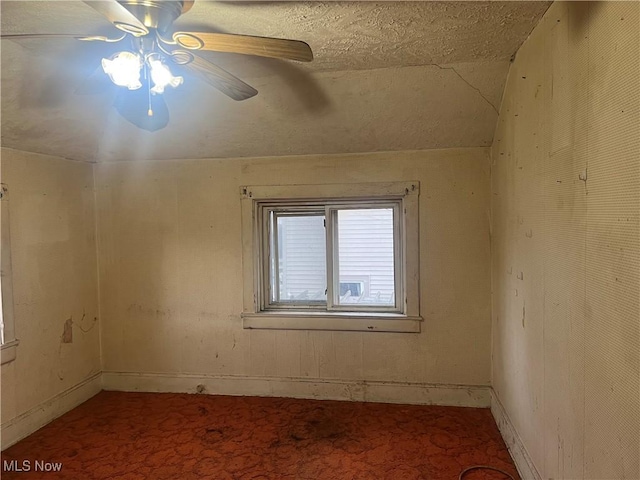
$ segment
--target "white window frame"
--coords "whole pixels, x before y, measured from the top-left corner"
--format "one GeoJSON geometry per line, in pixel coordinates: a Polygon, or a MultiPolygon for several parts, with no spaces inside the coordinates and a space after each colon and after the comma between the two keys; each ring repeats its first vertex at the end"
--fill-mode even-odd
{"type": "MultiPolygon", "coordinates": [[[[419,224],[418,209],[419,181],[357,184],[254,186],[241,186],[244,294],[243,292],[243,327],[250,329],[334,330],[401,332],[419,333],[421,322],[419,302],[419,224]],[[269,303],[269,260],[265,255],[269,240],[268,230],[269,216],[267,212],[284,207],[289,211],[299,210],[324,210],[327,230],[327,255],[332,255],[331,243],[338,209],[371,207],[385,208],[392,206],[397,209],[394,215],[394,230],[399,233],[394,240],[396,299],[394,307],[336,305],[335,292],[331,292],[334,282],[328,281],[327,304],[317,308],[312,305],[274,305],[269,303]]],[[[336,259],[331,258],[327,265],[327,278],[333,278],[336,259]]]]}
{"type": "Polygon", "coordinates": [[[403,290],[404,292],[402,252],[403,229],[400,221],[402,206],[401,199],[394,200],[362,201],[356,199],[348,203],[343,199],[337,201],[328,200],[316,201],[299,201],[257,202],[257,224],[263,224],[259,233],[261,246],[260,259],[261,264],[259,297],[260,311],[307,309],[322,311],[336,311],[394,313],[404,313],[403,290]],[[394,278],[395,294],[393,306],[378,305],[340,304],[339,293],[334,291],[334,286],[339,285],[338,266],[338,259],[334,257],[338,243],[337,234],[337,221],[338,211],[356,209],[392,209],[394,221],[394,278]],[[325,218],[327,267],[326,301],[309,300],[304,302],[286,301],[273,301],[273,280],[271,273],[271,263],[275,263],[276,270],[279,264],[277,255],[279,251],[270,245],[272,237],[278,237],[277,228],[277,217],[296,216],[321,216],[325,218]],[[275,254],[275,260],[271,257],[275,254]]]}
{"type": "Polygon", "coordinates": [[[13,306],[12,273],[11,262],[11,251],[9,213],[9,192],[7,184],[0,184],[0,289],[1,293],[0,298],[0,312],[2,327],[0,334],[0,344],[1,364],[5,364],[12,361],[16,358],[16,348],[19,342],[15,337],[13,306]]]}

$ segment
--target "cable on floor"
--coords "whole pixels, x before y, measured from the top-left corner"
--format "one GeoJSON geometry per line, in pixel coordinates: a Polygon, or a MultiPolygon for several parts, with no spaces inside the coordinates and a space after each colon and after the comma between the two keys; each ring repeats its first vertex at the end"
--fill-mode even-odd
{"type": "Polygon", "coordinates": [[[459,476],[457,480],[464,480],[465,475],[469,472],[475,470],[489,470],[498,472],[506,476],[512,480],[516,480],[512,475],[505,471],[497,468],[485,465],[476,465],[467,468],[462,471],[459,476]]]}

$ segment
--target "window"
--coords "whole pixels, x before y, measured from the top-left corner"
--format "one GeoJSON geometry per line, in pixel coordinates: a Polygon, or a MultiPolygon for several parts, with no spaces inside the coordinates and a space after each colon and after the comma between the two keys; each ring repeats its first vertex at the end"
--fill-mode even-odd
{"type": "Polygon", "coordinates": [[[302,206],[296,202],[265,203],[258,206],[258,214],[263,225],[261,258],[265,266],[261,271],[264,303],[261,310],[300,308],[323,310],[402,312],[402,264],[399,260],[401,237],[400,218],[401,200],[379,202],[353,200],[328,202],[308,202],[302,206]]]}
{"type": "Polygon", "coordinates": [[[418,283],[418,225],[417,208],[418,182],[376,184],[243,187],[243,253],[245,284],[245,300],[243,318],[245,328],[272,328],[419,332],[418,283]]]}
{"type": "Polygon", "coordinates": [[[16,347],[18,342],[15,338],[13,323],[13,300],[12,289],[10,235],[9,226],[9,202],[8,189],[5,184],[0,184],[0,191],[0,289],[1,293],[0,298],[0,342],[1,364],[7,363],[15,359],[16,353],[16,347]]]}

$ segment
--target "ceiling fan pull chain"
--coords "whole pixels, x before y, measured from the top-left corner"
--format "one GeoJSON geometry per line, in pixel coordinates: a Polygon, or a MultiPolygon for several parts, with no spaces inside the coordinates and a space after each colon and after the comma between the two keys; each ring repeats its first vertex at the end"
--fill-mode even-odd
{"type": "Polygon", "coordinates": [[[153,111],[151,101],[151,81],[147,65],[146,66],[146,62],[144,67],[147,83],[148,105],[148,111],[147,113],[149,117],[153,117],[153,111]]]}

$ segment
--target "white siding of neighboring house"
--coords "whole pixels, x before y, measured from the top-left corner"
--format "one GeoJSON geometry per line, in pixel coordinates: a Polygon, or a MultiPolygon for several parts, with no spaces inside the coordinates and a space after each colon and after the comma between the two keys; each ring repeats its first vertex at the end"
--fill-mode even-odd
{"type": "Polygon", "coordinates": [[[362,279],[365,283],[364,297],[361,302],[368,303],[379,303],[374,299],[378,297],[382,303],[394,305],[394,253],[393,230],[393,211],[389,209],[362,209],[360,210],[343,210],[339,212],[338,230],[339,278],[341,282],[352,282],[362,279]]]}
{"type": "Polygon", "coordinates": [[[301,297],[314,300],[324,300],[326,287],[326,245],[324,221],[324,216],[298,216],[294,217],[281,218],[278,225],[280,241],[280,296],[282,301],[294,299],[301,297]]]}
{"type": "MultiPolygon", "coordinates": [[[[372,303],[381,302],[387,305],[393,305],[394,295],[393,213],[391,209],[361,209],[339,211],[338,230],[339,276],[341,282],[364,282],[365,288],[360,303],[372,303]]],[[[311,299],[323,299],[326,286],[325,240],[324,217],[295,217],[279,223],[280,246],[280,259],[281,300],[285,300],[302,296],[311,299]]],[[[346,298],[345,303],[351,303],[346,298]]]]}

